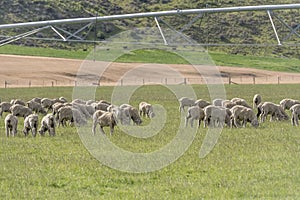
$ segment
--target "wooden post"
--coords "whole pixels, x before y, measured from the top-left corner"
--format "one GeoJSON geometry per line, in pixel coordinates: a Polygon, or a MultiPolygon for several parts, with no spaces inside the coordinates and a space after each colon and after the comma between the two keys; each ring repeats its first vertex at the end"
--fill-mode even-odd
{"type": "Polygon", "coordinates": [[[54,82],[52,80],[51,85],[52,83],[52,88],[54,86],[54,82]]]}
{"type": "Polygon", "coordinates": [[[280,83],[280,76],[277,76],[278,81],[277,79],[279,85],[280,83]]]}
{"type": "Polygon", "coordinates": [[[31,81],[29,81],[29,87],[31,87],[31,81]]]}
{"type": "Polygon", "coordinates": [[[123,86],[123,79],[121,79],[121,86],[123,86]]]}
{"type": "Polygon", "coordinates": [[[5,82],[5,87],[6,89],[8,84],[6,80],[5,82]]]}
{"type": "Polygon", "coordinates": [[[167,82],[167,78],[165,78],[165,85],[167,85],[168,81],[167,82]]]}
{"type": "Polygon", "coordinates": [[[255,86],[256,81],[255,83],[256,79],[255,81],[255,76],[253,76],[253,83],[255,86]]]}
{"type": "Polygon", "coordinates": [[[229,73],[228,78],[228,83],[230,86],[231,82],[231,75],[229,73]]]}
{"type": "Polygon", "coordinates": [[[187,83],[186,78],[184,78],[184,85],[188,84],[187,83]]]}

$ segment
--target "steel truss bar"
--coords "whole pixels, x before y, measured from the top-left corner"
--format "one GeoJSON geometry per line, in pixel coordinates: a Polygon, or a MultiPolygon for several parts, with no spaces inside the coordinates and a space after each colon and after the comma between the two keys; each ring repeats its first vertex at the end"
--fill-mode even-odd
{"type": "Polygon", "coordinates": [[[52,26],[49,27],[59,36],[64,40],[62,41],[67,41],[65,37],[58,31],[52,26]]]}
{"type": "Polygon", "coordinates": [[[157,17],[154,17],[156,24],[163,39],[165,45],[169,45],[168,44],[162,30],[159,23],[157,19],[157,17]]]}
{"type": "Polygon", "coordinates": [[[65,39],[68,40],[70,36],[76,38],[80,40],[82,40],[82,38],[76,35],[72,35],[74,34],[70,32],[58,27],[54,27],[57,29],[67,34],[68,35],[70,35],[65,39]]]}
{"type": "Polygon", "coordinates": [[[278,44],[279,45],[281,45],[281,41],[280,40],[275,26],[271,15],[271,11],[269,10],[267,10],[268,15],[271,23],[276,37],[278,44]]]}
{"type": "Polygon", "coordinates": [[[73,37],[80,38],[81,38],[82,41],[84,39],[76,35],[79,33],[87,28],[88,28],[92,25],[94,24],[92,22],[88,24],[78,30],[72,34],[70,34],[70,36],[66,39],[69,39],[73,37]]]}
{"type": "Polygon", "coordinates": [[[155,17],[165,16],[188,15],[204,13],[241,12],[244,11],[260,11],[273,10],[296,9],[300,9],[300,4],[284,4],[282,5],[272,5],[250,6],[233,7],[221,8],[213,8],[197,9],[175,10],[169,11],[151,12],[141,13],[125,14],[117,15],[82,18],[67,19],[55,20],[42,21],[21,23],[9,24],[0,25],[0,29],[17,28],[25,27],[57,25],[61,24],[84,23],[88,23],[98,21],[98,22],[103,21],[108,21],[124,19],[136,18],[155,17]]]}

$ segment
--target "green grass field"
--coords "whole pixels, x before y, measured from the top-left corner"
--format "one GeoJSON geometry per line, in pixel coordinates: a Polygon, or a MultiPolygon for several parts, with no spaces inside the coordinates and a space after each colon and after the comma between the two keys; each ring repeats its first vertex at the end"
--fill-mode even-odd
{"type": "MultiPolygon", "coordinates": [[[[18,136],[14,138],[6,138],[4,129],[3,116],[0,122],[0,199],[203,199],[300,199],[300,140],[299,127],[292,127],[289,121],[285,122],[265,122],[256,129],[249,127],[242,129],[236,129],[224,128],[214,149],[204,158],[199,158],[199,152],[205,137],[207,129],[200,127],[193,142],[184,155],[170,165],[161,170],[149,173],[128,173],[112,169],[102,164],[91,155],[84,146],[75,128],[58,128],[56,137],[52,138],[48,136],[32,138],[31,134],[27,139],[21,132],[23,119],[19,119],[18,136]]],[[[161,104],[167,111],[168,118],[164,127],[157,135],[147,139],[134,138],[124,133],[117,126],[113,137],[107,136],[113,143],[122,148],[134,152],[152,152],[165,145],[175,137],[178,128],[177,123],[179,119],[178,103],[173,93],[161,86],[142,86],[131,96],[130,103],[136,106],[142,100],[155,104],[161,104]]],[[[265,101],[277,102],[286,97],[299,99],[300,85],[226,85],[226,93],[228,99],[238,96],[250,102],[255,93],[260,93],[265,101]]],[[[49,97],[53,98],[63,96],[71,100],[73,88],[66,87],[52,88],[0,89],[0,96],[2,101],[7,101],[13,98],[28,100],[34,97],[49,97]]],[[[113,87],[99,87],[96,93],[97,99],[110,99],[113,87]]],[[[206,86],[197,84],[194,88],[198,98],[211,100],[206,86]]],[[[99,132],[95,137],[101,137],[99,132]]],[[[108,134],[108,128],[104,129],[108,134]]]]}
{"type": "MultiPolygon", "coordinates": [[[[277,58],[271,57],[245,56],[228,54],[220,52],[209,52],[210,57],[215,64],[221,66],[244,67],[261,69],[274,71],[293,72],[300,72],[300,60],[298,59],[277,58]]],[[[0,54],[28,55],[35,56],[41,56],[62,58],[79,59],[86,59],[89,53],[93,51],[91,48],[86,51],[81,50],[83,49],[75,50],[60,50],[48,48],[25,47],[21,46],[7,45],[0,48],[0,54]]],[[[136,50],[127,54],[123,55],[116,60],[118,62],[130,62],[151,63],[174,64],[186,64],[186,60],[182,58],[171,52],[164,51],[160,50],[155,50],[146,49],[142,50],[136,50]]],[[[93,59],[92,53],[88,58],[93,59]]]]}

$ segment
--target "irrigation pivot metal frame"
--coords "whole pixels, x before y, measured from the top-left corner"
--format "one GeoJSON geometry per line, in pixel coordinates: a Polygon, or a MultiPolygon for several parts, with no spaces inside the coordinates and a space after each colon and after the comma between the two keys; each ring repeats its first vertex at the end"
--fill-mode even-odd
{"type": "Polygon", "coordinates": [[[131,14],[125,14],[106,16],[100,16],[85,18],[80,18],[66,19],[42,21],[18,23],[10,24],[4,24],[0,25],[0,30],[5,29],[22,28],[35,27],[35,29],[15,36],[7,37],[0,41],[0,46],[2,46],[23,38],[28,37],[41,31],[45,29],[50,29],[59,36],[60,39],[47,38],[50,40],[64,41],[75,42],[96,42],[94,41],[89,41],[84,37],[78,35],[85,30],[89,30],[99,22],[125,19],[140,18],[154,18],[157,26],[161,34],[164,44],[168,46],[168,42],[163,33],[160,23],[161,22],[167,25],[168,27],[173,29],[179,35],[183,37],[188,41],[188,37],[184,36],[182,32],[189,27],[202,16],[207,13],[222,13],[235,12],[258,11],[266,11],[272,26],[278,45],[282,45],[282,41],[289,39],[293,34],[300,38],[300,34],[297,32],[300,28],[300,22],[295,28],[290,26],[280,17],[273,12],[277,10],[300,9],[300,4],[285,4],[281,5],[270,5],[250,6],[215,8],[193,9],[164,11],[156,12],[135,13],[131,14]],[[194,15],[194,14],[198,14],[191,22],[187,24],[179,31],[175,29],[163,20],[160,17],[167,16],[194,15]],[[274,17],[278,20],[287,28],[291,31],[281,42],[277,32],[276,27],[273,21],[274,17]],[[86,24],[73,33],[55,26],[60,25],[65,25],[68,24],[86,24]]]}

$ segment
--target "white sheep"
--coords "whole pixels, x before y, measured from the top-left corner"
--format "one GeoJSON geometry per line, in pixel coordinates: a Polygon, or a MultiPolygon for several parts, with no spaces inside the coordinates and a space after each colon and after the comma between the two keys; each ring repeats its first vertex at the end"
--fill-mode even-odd
{"type": "Polygon", "coordinates": [[[42,98],[36,97],[35,97],[29,101],[33,101],[37,103],[41,104],[41,102],[42,98]]]}
{"type": "Polygon", "coordinates": [[[245,99],[239,98],[237,97],[232,99],[231,98],[231,102],[235,103],[237,105],[241,105],[248,108],[252,108],[246,101],[245,99]]]}
{"type": "Polygon", "coordinates": [[[52,114],[48,114],[42,118],[41,122],[41,126],[39,130],[39,133],[43,136],[44,136],[46,131],[48,131],[50,136],[55,136],[56,133],[55,128],[56,125],[54,115],[52,114]]]}
{"type": "Polygon", "coordinates": [[[228,126],[230,126],[230,117],[231,113],[229,109],[224,108],[220,106],[208,105],[210,106],[205,107],[204,110],[205,115],[204,122],[204,126],[205,128],[208,124],[211,127],[223,127],[226,122],[227,127],[228,126]]]}
{"type": "Polygon", "coordinates": [[[12,99],[10,103],[13,105],[21,105],[25,106],[26,105],[24,101],[20,99],[12,99]]]}
{"type": "Polygon", "coordinates": [[[25,135],[26,137],[29,133],[29,131],[31,131],[34,138],[36,136],[38,125],[38,115],[36,114],[31,114],[27,116],[24,121],[24,127],[23,132],[25,135]]]}
{"type": "Polygon", "coordinates": [[[300,113],[300,104],[297,104],[293,105],[290,109],[290,110],[292,113],[291,122],[293,126],[298,126],[299,124],[298,119],[299,121],[300,113]]]}
{"type": "Polygon", "coordinates": [[[201,121],[203,121],[205,117],[205,113],[204,113],[203,109],[196,105],[196,106],[189,107],[187,111],[186,122],[185,120],[185,124],[186,128],[189,120],[190,118],[191,122],[190,120],[191,127],[193,127],[193,124],[194,120],[198,120],[198,127],[200,127],[201,121]]]}
{"type": "Polygon", "coordinates": [[[228,100],[224,100],[223,102],[222,100],[222,107],[230,109],[235,106],[238,105],[234,102],[232,102],[228,100]]]}
{"type": "Polygon", "coordinates": [[[183,97],[179,99],[178,99],[180,106],[179,105],[179,109],[180,113],[182,111],[184,111],[184,109],[186,106],[190,107],[195,105],[195,100],[187,97],[183,97]]]}
{"type": "Polygon", "coordinates": [[[107,111],[113,113],[115,115],[116,119],[116,123],[118,123],[120,121],[122,125],[129,125],[131,120],[131,116],[130,114],[129,107],[125,107],[121,108],[117,106],[113,105],[111,105],[109,106],[107,111]]]}
{"type": "Polygon", "coordinates": [[[112,104],[108,104],[104,102],[99,102],[95,104],[93,104],[96,111],[97,110],[107,111],[107,108],[112,104]]]}
{"type": "Polygon", "coordinates": [[[16,104],[12,106],[11,106],[10,110],[13,115],[15,116],[24,117],[24,119],[29,115],[33,113],[31,109],[22,105],[16,104]]]}
{"type": "Polygon", "coordinates": [[[292,99],[289,99],[287,98],[280,101],[281,108],[282,107],[285,111],[286,109],[289,110],[293,105],[300,104],[300,101],[292,99]]]}
{"type": "Polygon", "coordinates": [[[249,122],[250,122],[252,126],[256,128],[259,124],[256,116],[253,110],[250,108],[245,107],[240,105],[236,105],[230,109],[232,113],[231,119],[232,119],[231,125],[237,127],[237,128],[240,127],[240,121],[244,122],[243,123],[243,127],[246,127],[246,123],[249,122]]]}
{"type": "Polygon", "coordinates": [[[265,102],[260,105],[259,106],[261,110],[261,116],[260,114],[261,120],[261,122],[264,122],[267,116],[267,115],[271,115],[270,121],[274,120],[274,118],[281,121],[282,120],[288,120],[289,118],[289,117],[281,106],[277,104],[275,104],[271,102],[265,102]]]}
{"type": "Polygon", "coordinates": [[[92,132],[95,136],[96,131],[96,127],[98,122],[98,118],[105,113],[106,113],[106,111],[98,110],[93,114],[92,120],[93,118],[92,128],[92,132]]]}
{"type": "Polygon", "coordinates": [[[153,106],[150,104],[146,102],[141,102],[139,105],[139,112],[140,116],[145,116],[143,117],[147,116],[149,118],[153,118],[155,115],[153,110],[153,106]]]}
{"type": "Polygon", "coordinates": [[[261,95],[257,94],[255,94],[253,98],[253,108],[257,108],[258,105],[262,102],[262,98],[261,95]]]}
{"type": "Polygon", "coordinates": [[[195,105],[196,105],[201,108],[203,109],[204,108],[209,105],[211,105],[211,103],[207,101],[202,99],[199,99],[195,101],[195,105]]]}
{"type": "Polygon", "coordinates": [[[17,132],[18,118],[15,116],[11,114],[8,114],[5,118],[4,123],[5,121],[5,125],[6,133],[7,137],[9,137],[9,135],[16,136],[17,132]]]}
{"type": "Polygon", "coordinates": [[[1,102],[0,105],[0,116],[2,117],[3,112],[10,112],[10,107],[11,109],[12,104],[8,102],[1,102]]]}
{"type": "Polygon", "coordinates": [[[85,104],[76,103],[72,103],[72,107],[80,111],[85,117],[87,119],[91,118],[93,113],[91,115],[90,113],[87,109],[87,105],[85,104]]]}
{"type": "Polygon", "coordinates": [[[26,103],[28,108],[30,108],[33,112],[38,113],[40,113],[44,115],[47,113],[45,109],[43,108],[41,104],[36,102],[36,101],[31,100],[26,103]]]}
{"type": "Polygon", "coordinates": [[[52,99],[48,98],[44,98],[41,100],[41,104],[44,109],[48,109],[47,110],[48,113],[51,109],[52,110],[53,103],[54,105],[56,102],[60,102],[59,99],[52,99]]]}
{"type": "MultiPolygon", "coordinates": [[[[110,128],[110,135],[112,135],[114,131],[114,127],[115,127],[117,123],[116,122],[114,114],[109,112],[104,112],[97,120],[97,124],[101,125],[100,126],[100,131],[102,134],[106,134],[105,133],[103,129],[103,127],[105,127],[109,126],[110,128]]],[[[95,132],[94,133],[95,135],[95,132]]]]}
{"type": "Polygon", "coordinates": [[[61,126],[66,126],[66,121],[70,121],[70,124],[73,125],[73,123],[74,123],[79,126],[84,125],[87,123],[86,119],[82,113],[77,109],[73,108],[70,106],[64,106],[59,109],[57,115],[58,126],[63,125],[61,126]]]}
{"type": "Polygon", "coordinates": [[[221,99],[215,99],[212,101],[212,105],[217,106],[222,106],[222,102],[225,100],[221,99]]]}

